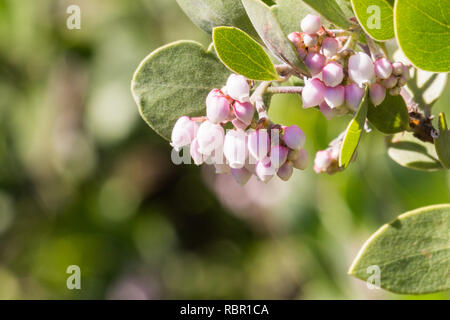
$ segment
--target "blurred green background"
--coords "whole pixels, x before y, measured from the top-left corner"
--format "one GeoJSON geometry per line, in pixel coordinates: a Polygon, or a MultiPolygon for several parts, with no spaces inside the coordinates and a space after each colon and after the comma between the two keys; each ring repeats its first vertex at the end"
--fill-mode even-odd
{"type": "MultiPolygon", "coordinates": [[[[159,46],[180,39],[192,39],[208,45],[211,39],[191,23],[173,0],[70,0],[0,0],[0,299],[7,299],[198,299],[233,298],[260,299],[375,299],[450,298],[448,293],[414,297],[394,295],[381,290],[369,290],[364,282],[351,278],[346,274],[348,267],[365,240],[382,225],[405,211],[428,205],[449,202],[450,177],[448,172],[423,173],[402,168],[387,158],[382,135],[375,133],[365,136],[357,161],[345,172],[333,176],[315,175],[311,167],[306,172],[297,172],[288,184],[275,179],[266,186],[253,179],[242,189],[228,176],[215,176],[211,168],[173,165],[170,160],[170,146],[153,132],[140,118],[129,89],[133,72],[144,57],[159,46]],[[66,29],[67,7],[72,4],[81,6],[81,30],[66,29]],[[68,265],[80,265],[82,290],[67,290],[68,265]]],[[[287,125],[297,123],[307,134],[307,149],[310,153],[327,147],[329,141],[346,127],[347,117],[327,122],[317,110],[301,110],[297,96],[275,97],[270,113],[274,120],[287,125]]],[[[446,92],[436,106],[436,111],[449,110],[450,91],[448,86],[446,92]]]]}

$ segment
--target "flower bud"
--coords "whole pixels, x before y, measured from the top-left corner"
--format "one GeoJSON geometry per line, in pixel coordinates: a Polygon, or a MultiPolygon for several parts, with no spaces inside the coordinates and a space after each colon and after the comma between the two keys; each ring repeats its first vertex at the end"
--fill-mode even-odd
{"type": "Polygon", "coordinates": [[[232,98],[235,100],[242,101],[240,102],[245,102],[249,101],[249,91],[250,93],[249,85],[247,79],[243,76],[241,75],[231,74],[228,79],[227,84],[227,94],[232,98]]]}
{"type": "Polygon", "coordinates": [[[318,40],[318,36],[315,34],[309,34],[305,33],[303,36],[303,41],[306,47],[313,47],[317,44],[318,40]]]}
{"type": "Polygon", "coordinates": [[[320,104],[320,103],[324,101],[324,96],[326,88],[324,84],[320,80],[315,78],[307,82],[304,87],[302,92],[302,96],[303,108],[308,108],[316,106],[320,104]]]}
{"type": "Polygon", "coordinates": [[[300,47],[302,44],[302,40],[299,32],[293,32],[288,35],[288,39],[293,43],[295,47],[300,47]]]}
{"type": "Polygon", "coordinates": [[[236,169],[243,168],[245,164],[247,157],[247,146],[246,133],[241,130],[229,130],[226,135],[224,144],[223,151],[225,157],[228,161],[229,165],[232,169],[236,169]]]}
{"type": "Polygon", "coordinates": [[[309,160],[309,157],[307,152],[305,149],[301,149],[300,148],[299,153],[297,158],[293,163],[294,168],[301,170],[305,170],[307,168],[309,160]]]}
{"type": "Polygon", "coordinates": [[[266,157],[266,158],[258,162],[255,168],[255,172],[257,176],[261,181],[266,183],[270,181],[275,174],[276,173],[274,169],[272,168],[270,159],[266,157]]]}
{"type": "Polygon", "coordinates": [[[316,156],[314,162],[314,171],[317,173],[322,173],[327,172],[328,169],[332,163],[332,158],[328,150],[317,151],[316,156]]]}
{"type": "Polygon", "coordinates": [[[224,95],[221,91],[217,89],[213,89],[209,94],[206,100],[207,112],[207,118],[213,123],[220,123],[226,120],[229,116],[232,99],[224,95]]]}
{"type": "Polygon", "coordinates": [[[329,58],[337,54],[339,48],[339,44],[337,40],[331,37],[327,37],[329,38],[324,39],[322,43],[322,52],[325,56],[329,58]]]}
{"type": "Polygon", "coordinates": [[[245,168],[236,169],[232,168],[231,169],[231,173],[237,183],[243,186],[248,182],[252,175],[252,173],[245,168]]]}
{"type": "Polygon", "coordinates": [[[251,121],[252,121],[255,110],[255,108],[252,103],[248,102],[244,102],[236,101],[233,106],[234,112],[237,118],[238,119],[245,124],[250,125],[251,121]]]}
{"type": "Polygon", "coordinates": [[[204,160],[204,156],[199,150],[199,145],[196,137],[192,142],[190,146],[190,154],[193,160],[195,165],[199,166],[199,165],[203,164],[204,160]]]}
{"type": "Polygon", "coordinates": [[[198,124],[186,116],[184,116],[179,118],[176,122],[172,131],[171,140],[170,144],[177,152],[183,147],[190,144],[196,136],[198,131],[198,124]]]}
{"type": "Polygon", "coordinates": [[[345,87],[345,102],[348,108],[352,109],[350,110],[356,111],[359,107],[363,98],[365,90],[357,85],[358,84],[350,84],[345,87]]]}
{"type": "Polygon", "coordinates": [[[293,173],[293,163],[290,161],[286,161],[279,169],[277,172],[278,177],[282,180],[284,181],[288,181],[291,177],[293,173]]]}
{"type": "Polygon", "coordinates": [[[277,169],[281,167],[286,161],[288,156],[289,151],[286,147],[279,145],[275,145],[271,147],[270,157],[271,163],[273,168],[277,169]]]}
{"type": "Polygon", "coordinates": [[[299,153],[299,150],[294,149],[290,149],[289,151],[287,160],[290,161],[294,162],[298,157],[299,153]]]}
{"type": "Polygon", "coordinates": [[[396,76],[401,76],[403,74],[403,70],[404,66],[403,63],[399,62],[395,62],[392,64],[393,70],[393,74],[396,76]]]}
{"type": "Polygon", "coordinates": [[[393,69],[392,65],[388,59],[384,58],[379,58],[374,64],[375,72],[378,77],[382,79],[387,79],[391,76],[393,69]]]}
{"type": "Polygon", "coordinates": [[[333,109],[342,105],[345,101],[345,88],[343,85],[339,85],[335,87],[327,87],[325,91],[325,96],[324,94],[325,101],[328,105],[329,107],[333,109]]]}
{"type": "Polygon", "coordinates": [[[383,86],[387,89],[389,89],[393,88],[397,85],[398,81],[397,77],[396,77],[393,75],[392,75],[387,79],[386,79],[381,82],[383,86]]]}
{"type": "Polygon", "coordinates": [[[207,156],[211,155],[214,151],[222,148],[224,139],[224,129],[219,125],[213,123],[209,121],[206,121],[201,124],[197,134],[197,139],[199,146],[199,151],[203,154],[207,156]]]}
{"type": "Polygon", "coordinates": [[[248,135],[248,150],[252,157],[259,161],[267,157],[268,153],[270,149],[270,138],[268,132],[264,128],[259,130],[250,132],[248,135]]]}
{"type": "Polygon", "coordinates": [[[286,127],[284,130],[283,140],[287,146],[288,147],[295,150],[299,149],[304,146],[305,140],[305,135],[303,131],[296,125],[291,125],[293,126],[286,127]]]}
{"type": "Polygon", "coordinates": [[[325,65],[326,61],[326,57],[324,55],[317,53],[313,52],[309,52],[311,53],[308,53],[305,59],[305,65],[307,66],[313,76],[319,73],[320,73],[325,65]]]}
{"type": "Polygon", "coordinates": [[[302,31],[309,34],[313,34],[318,32],[322,26],[321,21],[319,16],[309,14],[304,18],[302,19],[301,23],[301,27],[302,31]]]}
{"type": "Polygon", "coordinates": [[[344,78],[344,74],[343,69],[341,65],[335,62],[331,62],[324,66],[324,67],[322,71],[322,78],[325,85],[329,87],[335,87],[340,84],[343,80],[344,78]]]}
{"type": "Polygon", "coordinates": [[[366,54],[362,52],[358,52],[353,55],[349,58],[348,67],[348,71],[350,79],[356,83],[361,87],[365,84],[370,83],[375,79],[375,75],[374,66],[372,61],[370,57],[366,54]]]}
{"type": "Polygon", "coordinates": [[[390,91],[388,91],[390,95],[395,96],[396,96],[400,95],[401,91],[401,88],[400,87],[396,87],[394,88],[388,90],[390,91]]]}
{"type": "Polygon", "coordinates": [[[369,91],[370,99],[374,106],[377,106],[381,104],[384,100],[386,96],[386,89],[381,85],[377,83],[374,83],[370,85],[369,91]]]}

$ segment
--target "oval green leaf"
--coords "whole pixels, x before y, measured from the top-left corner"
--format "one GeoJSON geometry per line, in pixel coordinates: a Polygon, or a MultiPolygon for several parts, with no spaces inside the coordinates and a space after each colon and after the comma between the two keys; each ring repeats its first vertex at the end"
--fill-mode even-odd
{"type": "Polygon", "coordinates": [[[347,168],[353,157],[356,151],[363,133],[368,108],[367,97],[367,93],[368,91],[366,86],[365,93],[359,108],[354,117],[350,122],[347,128],[341,148],[339,158],[339,167],[347,168]]]}
{"type": "Polygon", "coordinates": [[[207,33],[211,34],[214,28],[220,26],[233,26],[241,29],[253,36],[257,37],[256,31],[252,25],[240,0],[177,0],[178,4],[186,14],[193,22],[196,25],[207,33]]]}
{"type": "Polygon", "coordinates": [[[387,144],[388,154],[393,161],[404,167],[412,169],[429,171],[440,170],[442,167],[435,150],[434,144],[428,142],[424,142],[414,137],[412,133],[408,132],[399,133],[387,139],[387,144]]]}
{"type": "Polygon", "coordinates": [[[421,69],[434,72],[450,72],[450,52],[449,48],[450,26],[450,0],[396,0],[394,8],[395,32],[399,44],[404,53],[415,66],[421,69]]]}
{"type": "Polygon", "coordinates": [[[400,95],[394,97],[387,93],[385,100],[379,105],[375,107],[369,100],[369,104],[367,117],[370,122],[376,129],[385,134],[393,134],[407,130],[409,127],[409,115],[405,101],[400,95]]]}
{"type": "Polygon", "coordinates": [[[132,92],[142,117],[156,132],[169,141],[173,125],[180,116],[199,116],[205,114],[205,99],[210,90],[214,88],[221,88],[226,82],[229,72],[214,53],[205,50],[200,44],[190,41],[179,41],[158,49],[145,58],[136,71],[132,83],[132,92]]]}
{"type": "Polygon", "coordinates": [[[213,39],[216,52],[221,61],[231,70],[236,73],[244,76],[249,79],[265,81],[278,80],[279,78],[275,68],[268,55],[260,45],[244,32],[234,27],[216,27],[213,32],[213,39]]]}
{"type": "Polygon", "coordinates": [[[448,272],[450,253],[450,203],[422,208],[405,213],[389,224],[385,225],[369,238],[360,251],[349,270],[349,274],[365,281],[373,279],[374,270],[380,276],[379,283],[380,287],[389,291],[402,294],[422,294],[442,291],[450,289],[450,279],[448,272]]]}
{"type": "Polygon", "coordinates": [[[383,0],[351,0],[354,11],[359,22],[367,34],[368,34],[374,39],[380,41],[385,41],[395,37],[393,11],[393,1],[383,0]]]}
{"type": "Polygon", "coordinates": [[[442,164],[445,168],[450,169],[450,131],[444,113],[441,113],[438,120],[439,136],[438,138],[434,140],[437,154],[442,164]]]}
{"type": "Polygon", "coordinates": [[[287,36],[282,29],[271,8],[259,0],[242,0],[242,2],[248,15],[260,37],[271,52],[282,61],[288,64],[300,73],[300,74],[309,75],[309,71],[303,62],[299,58],[297,52],[292,43],[288,40],[287,36]]]}

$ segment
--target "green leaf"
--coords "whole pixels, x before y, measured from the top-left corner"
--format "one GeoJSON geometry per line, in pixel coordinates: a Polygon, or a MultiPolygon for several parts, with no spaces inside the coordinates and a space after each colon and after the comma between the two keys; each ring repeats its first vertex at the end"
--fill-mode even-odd
{"type": "Polygon", "coordinates": [[[299,72],[304,74],[309,75],[309,71],[302,61],[299,58],[296,50],[283,31],[271,8],[259,0],[241,0],[244,6],[248,15],[259,35],[269,50],[278,58],[291,66],[299,72]]]}
{"type": "Polygon", "coordinates": [[[387,94],[385,100],[379,105],[375,107],[369,100],[369,104],[367,117],[371,124],[379,131],[386,134],[392,134],[404,131],[409,128],[409,115],[405,101],[400,95],[394,96],[387,94]]]}
{"type": "Polygon", "coordinates": [[[214,28],[220,26],[234,26],[257,38],[257,34],[242,5],[241,0],[177,0],[178,4],[190,19],[200,28],[206,32],[211,34],[214,28]]]}
{"type": "Polygon", "coordinates": [[[434,140],[437,153],[442,164],[445,168],[450,169],[450,131],[446,121],[445,114],[441,113],[438,120],[439,136],[438,138],[434,140]]]}
{"type": "Polygon", "coordinates": [[[200,44],[190,41],[178,41],[158,49],[145,58],[136,71],[132,83],[132,93],[144,120],[159,134],[169,141],[173,125],[180,116],[199,116],[205,114],[205,99],[212,88],[220,88],[225,85],[229,72],[213,53],[204,49],[200,44]]]}
{"type": "Polygon", "coordinates": [[[395,37],[393,11],[393,4],[386,0],[351,0],[352,5],[357,18],[366,33],[370,35],[374,39],[380,41],[385,41],[395,37]]]}
{"type": "Polygon", "coordinates": [[[443,169],[435,150],[434,144],[428,142],[424,142],[414,137],[412,133],[408,132],[399,133],[387,139],[388,156],[400,165],[411,169],[431,171],[443,169]]]}
{"type": "Polygon", "coordinates": [[[450,289],[450,279],[448,272],[450,253],[450,224],[450,204],[426,207],[405,213],[389,224],[383,226],[366,241],[349,270],[349,274],[365,281],[369,280],[374,273],[372,270],[378,269],[380,287],[395,293],[406,294],[422,294],[442,291],[450,289]]]}
{"type": "MultiPolygon", "coordinates": [[[[295,31],[300,31],[300,24],[302,19],[308,14],[321,15],[318,11],[320,6],[324,6],[326,8],[330,8],[329,1],[325,1],[322,5],[322,1],[310,1],[311,5],[308,5],[306,1],[298,0],[277,0],[277,5],[272,8],[272,10],[280,23],[286,35],[295,31]],[[318,7],[318,10],[313,9],[318,7]]],[[[326,16],[322,15],[322,22],[325,27],[329,28],[333,28],[334,25],[346,29],[349,25],[349,18],[353,17],[354,15],[346,0],[334,0],[332,5],[336,10],[331,12],[339,18],[332,19],[335,22],[333,23],[326,19],[326,16]]],[[[325,13],[329,11],[323,10],[325,13]]]]}
{"type": "Polygon", "coordinates": [[[234,27],[216,27],[213,32],[213,38],[215,49],[220,59],[228,68],[234,72],[242,75],[249,79],[267,81],[279,79],[278,75],[274,66],[268,55],[261,46],[244,32],[234,27]]]}
{"type": "Polygon", "coordinates": [[[346,29],[351,25],[349,19],[354,16],[352,12],[347,7],[346,9],[345,1],[331,0],[319,0],[321,1],[313,0],[302,0],[311,7],[327,20],[339,27],[346,29]]]}
{"type": "Polygon", "coordinates": [[[396,0],[394,9],[395,29],[396,36],[399,44],[404,53],[415,66],[421,69],[434,72],[450,72],[450,52],[449,48],[450,24],[450,0],[396,0]]]}
{"type": "Polygon", "coordinates": [[[341,148],[339,158],[339,167],[347,168],[353,157],[356,151],[363,133],[366,118],[368,109],[367,96],[368,91],[366,86],[365,93],[358,110],[353,118],[350,122],[347,128],[341,148]]]}

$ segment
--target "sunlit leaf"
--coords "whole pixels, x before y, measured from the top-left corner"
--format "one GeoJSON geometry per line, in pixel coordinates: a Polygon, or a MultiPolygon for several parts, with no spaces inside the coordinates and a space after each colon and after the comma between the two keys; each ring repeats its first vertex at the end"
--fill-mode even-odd
{"type": "Polygon", "coordinates": [[[395,37],[393,11],[393,1],[383,0],[351,0],[352,5],[357,18],[366,33],[376,40],[380,41],[384,41],[395,37]]]}
{"type": "Polygon", "coordinates": [[[449,48],[450,26],[450,0],[396,0],[394,9],[395,31],[398,42],[401,48],[409,60],[417,67],[426,71],[439,72],[450,72],[450,52],[449,48]]]}
{"type": "Polygon", "coordinates": [[[367,240],[349,270],[349,274],[363,280],[376,284],[377,277],[381,288],[397,293],[406,294],[421,294],[442,291],[450,289],[450,278],[448,274],[450,255],[450,203],[422,208],[405,213],[389,224],[383,226],[367,240]]]}
{"type": "Polygon", "coordinates": [[[228,68],[234,72],[242,75],[249,79],[256,80],[263,80],[267,81],[272,80],[276,80],[279,78],[274,66],[267,54],[261,46],[244,32],[236,28],[230,27],[216,27],[213,32],[213,37],[215,49],[219,57],[228,68]]]}
{"type": "Polygon", "coordinates": [[[379,105],[375,107],[369,100],[369,104],[367,117],[371,124],[378,130],[383,133],[388,134],[392,134],[400,132],[409,129],[409,116],[406,104],[404,100],[401,96],[393,96],[387,93],[385,100],[379,105]]]}

